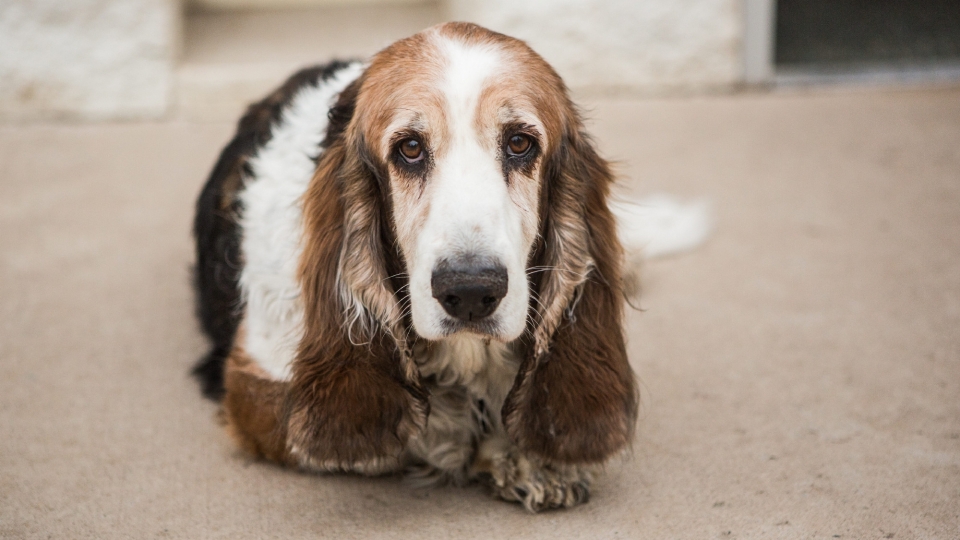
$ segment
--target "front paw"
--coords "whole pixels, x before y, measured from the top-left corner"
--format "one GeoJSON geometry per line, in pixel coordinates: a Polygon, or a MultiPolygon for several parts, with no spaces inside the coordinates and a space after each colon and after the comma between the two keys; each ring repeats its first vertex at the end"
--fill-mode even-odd
{"type": "Polygon", "coordinates": [[[422,430],[426,416],[426,406],[415,388],[402,386],[389,374],[355,358],[352,364],[346,361],[331,366],[328,362],[313,366],[306,364],[296,365],[283,410],[286,414],[286,449],[292,461],[303,468],[320,471],[348,471],[368,475],[375,475],[395,470],[400,466],[399,458],[409,438],[422,430]]]}
{"type": "Polygon", "coordinates": [[[480,448],[472,471],[477,477],[485,480],[496,496],[504,500],[520,502],[529,512],[537,512],[544,509],[572,507],[588,501],[590,484],[592,479],[591,473],[583,467],[550,464],[544,463],[537,459],[523,455],[514,445],[496,441],[485,441],[480,448]]]}

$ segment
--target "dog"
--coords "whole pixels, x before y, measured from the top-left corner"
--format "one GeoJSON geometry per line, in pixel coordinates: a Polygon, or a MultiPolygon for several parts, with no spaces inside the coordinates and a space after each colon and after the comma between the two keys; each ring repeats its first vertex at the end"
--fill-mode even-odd
{"type": "Polygon", "coordinates": [[[573,506],[588,500],[591,479],[600,465],[631,447],[637,416],[639,390],[623,344],[624,253],[608,201],[614,176],[591,142],[561,77],[524,42],[466,23],[445,23],[392,44],[365,62],[335,62],[301,71],[246,113],[199,196],[195,217],[197,312],[214,347],[195,369],[206,395],[220,401],[228,429],[242,448],[257,457],[304,470],[380,475],[401,470],[424,482],[486,482],[498,498],[520,502],[530,511],[573,506]]]}

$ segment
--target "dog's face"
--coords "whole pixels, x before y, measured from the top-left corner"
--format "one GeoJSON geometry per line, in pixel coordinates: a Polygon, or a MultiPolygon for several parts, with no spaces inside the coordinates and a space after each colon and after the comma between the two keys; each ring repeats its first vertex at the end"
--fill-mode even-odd
{"type": "Polygon", "coordinates": [[[530,297],[526,267],[540,227],[540,200],[545,159],[559,142],[566,104],[561,81],[546,63],[519,41],[466,34],[446,27],[398,43],[376,56],[365,74],[356,104],[354,138],[362,142],[367,159],[386,185],[394,234],[408,274],[410,315],[415,331],[424,339],[435,340],[460,332],[470,332],[503,341],[515,340],[525,329],[530,297]]]}

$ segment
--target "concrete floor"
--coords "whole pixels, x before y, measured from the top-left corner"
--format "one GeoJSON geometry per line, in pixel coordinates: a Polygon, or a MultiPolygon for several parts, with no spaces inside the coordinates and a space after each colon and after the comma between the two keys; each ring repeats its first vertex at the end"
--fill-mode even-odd
{"type": "Polygon", "coordinates": [[[646,264],[643,311],[629,314],[631,360],[642,381],[643,411],[633,456],[609,465],[587,506],[537,515],[488,498],[479,487],[414,492],[396,479],[305,475],[250,461],[236,452],[186,372],[205,347],[192,315],[188,270],[192,259],[189,226],[194,198],[232,126],[227,122],[0,127],[0,537],[5,538],[898,538],[960,538],[960,89],[949,90],[755,94],[689,99],[595,101],[589,105],[592,127],[606,156],[620,160],[624,190],[638,194],[660,191],[713,200],[717,216],[716,235],[695,253],[646,264]]]}

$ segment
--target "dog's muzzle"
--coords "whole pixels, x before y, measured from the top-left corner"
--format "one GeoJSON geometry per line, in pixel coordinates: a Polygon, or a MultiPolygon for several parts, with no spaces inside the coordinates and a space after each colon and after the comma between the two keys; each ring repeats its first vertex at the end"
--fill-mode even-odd
{"type": "Polygon", "coordinates": [[[469,262],[462,263],[443,261],[434,269],[431,279],[432,295],[449,315],[462,321],[475,322],[485,318],[494,313],[508,289],[508,278],[506,269],[500,264],[469,262]]]}

